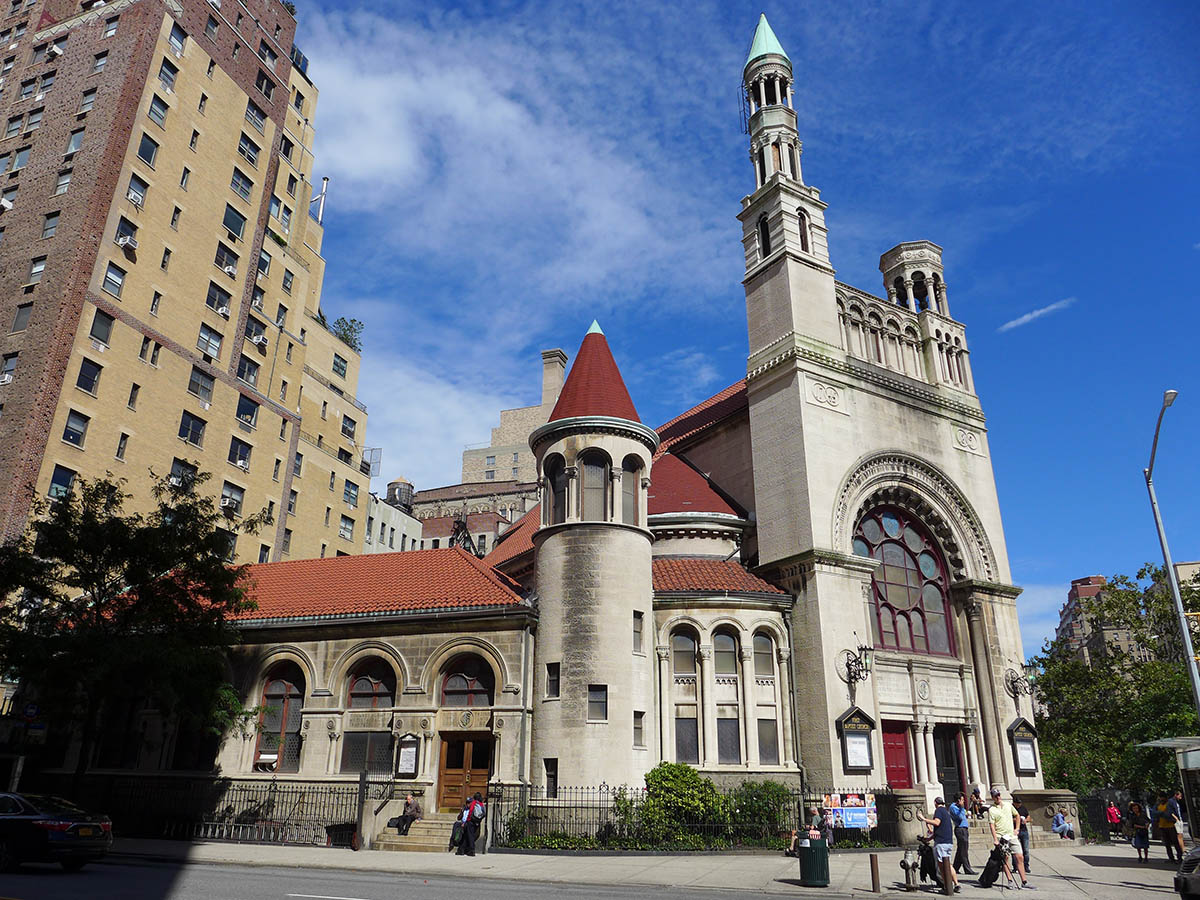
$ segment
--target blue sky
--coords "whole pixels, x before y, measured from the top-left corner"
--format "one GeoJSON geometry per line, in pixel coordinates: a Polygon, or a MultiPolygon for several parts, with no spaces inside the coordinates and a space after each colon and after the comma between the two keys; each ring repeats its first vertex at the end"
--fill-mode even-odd
{"type": "MultiPolygon", "coordinates": [[[[1166,422],[1155,477],[1176,559],[1200,559],[1200,537],[1187,512],[1200,506],[1200,387],[1195,349],[1200,328],[1200,172],[1199,6],[1189,2],[857,3],[816,1],[764,7],[794,66],[805,179],[823,190],[832,258],[839,279],[879,294],[878,254],[902,240],[930,239],[942,245],[951,312],[966,324],[973,370],[985,411],[1014,579],[1027,589],[1020,603],[1027,653],[1052,631],[1070,578],[1130,571],[1160,555],[1141,477],[1163,388],[1182,391],[1166,422]]],[[[297,37],[318,88],[316,175],[332,176],[327,216],[325,310],[367,322],[360,396],[370,409],[367,444],[384,446],[384,479],[403,474],[422,488],[457,481],[464,444],[486,441],[499,409],[538,402],[541,348],[559,346],[573,354],[593,316],[602,322],[643,420],[655,425],[743,376],[747,351],[738,202],[754,186],[738,102],[741,68],[761,6],[741,3],[355,3],[303,0],[297,37]]]]}

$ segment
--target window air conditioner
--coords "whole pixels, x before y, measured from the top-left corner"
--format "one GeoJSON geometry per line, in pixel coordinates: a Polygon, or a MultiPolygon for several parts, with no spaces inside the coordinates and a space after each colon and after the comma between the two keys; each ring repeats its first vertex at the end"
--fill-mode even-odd
{"type": "Polygon", "coordinates": [[[236,501],[231,497],[222,497],[220,501],[220,508],[232,508],[236,506],[236,501]]]}
{"type": "Polygon", "coordinates": [[[172,486],[178,487],[183,485],[183,480],[180,476],[172,475],[168,479],[168,483],[172,486]]]}
{"type": "Polygon", "coordinates": [[[263,303],[259,300],[252,300],[252,308],[259,311],[263,310],[263,303]]]}
{"type": "Polygon", "coordinates": [[[229,307],[223,306],[216,309],[216,313],[223,318],[228,319],[231,313],[229,307]]]}
{"type": "Polygon", "coordinates": [[[202,409],[206,410],[210,409],[211,404],[208,401],[200,400],[198,402],[202,409]]]}
{"type": "Polygon", "coordinates": [[[235,463],[236,466],[244,471],[248,471],[249,465],[247,460],[243,459],[238,459],[235,463]]]}
{"type": "Polygon", "coordinates": [[[141,208],[144,204],[144,195],[131,189],[127,193],[127,199],[131,201],[136,207],[141,208]]]}
{"type": "Polygon", "coordinates": [[[10,199],[6,198],[0,198],[0,210],[11,210],[13,207],[13,203],[10,199]]]}
{"type": "Polygon", "coordinates": [[[223,268],[223,270],[226,274],[232,276],[236,275],[236,269],[233,265],[228,265],[223,268]]]}
{"type": "Polygon", "coordinates": [[[40,92],[34,97],[35,101],[40,101],[44,99],[44,92],[40,92]]]}
{"type": "Polygon", "coordinates": [[[57,57],[63,55],[64,50],[63,52],[62,48],[55,44],[54,44],[49,47],[47,52],[49,56],[57,57]]]}
{"type": "Polygon", "coordinates": [[[264,334],[255,335],[252,339],[252,344],[260,345],[265,347],[268,343],[268,337],[264,334]]]}
{"type": "Polygon", "coordinates": [[[208,0],[209,4],[216,9],[220,9],[221,5],[221,0],[208,0]]]}
{"type": "Polygon", "coordinates": [[[0,385],[6,385],[12,382],[13,378],[13,375],[7,373],[0,376],[0,385]]]}
{"type": "Polygon", "coordinates": [[[132,250],[136,250],[138,247],[138,243],[136,239],[129,235],[122,235],[116,240],[117,245],[132,250]]]}

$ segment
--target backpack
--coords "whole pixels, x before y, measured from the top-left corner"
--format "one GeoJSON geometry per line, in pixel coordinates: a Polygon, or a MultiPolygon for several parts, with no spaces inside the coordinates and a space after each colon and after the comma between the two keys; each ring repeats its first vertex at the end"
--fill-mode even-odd
{"type": "Polygon", "coordinates": [[[478,821],[483,819],[485,814],[484,805],[483,803],[477,801],[472,806],[470,813],[470,818],[473,820],[478,821]]]}

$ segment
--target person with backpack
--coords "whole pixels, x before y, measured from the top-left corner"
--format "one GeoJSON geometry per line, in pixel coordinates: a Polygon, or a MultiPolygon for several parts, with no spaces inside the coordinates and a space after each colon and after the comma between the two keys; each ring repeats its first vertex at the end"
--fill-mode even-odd
{"type": "Polygon", "coordinates": [[[1117,837],[1121,835],[1122,831],[1122,816],[1120,811],[1113,800],[1109,798],[1105,810],[1105,815],[1111,837],[1117,837]]]}
{"type": "Polygon", "coordinates": [[[1011,879],[1012,875],[1008,862],[1008,854],[1015,859],[1017,873],[1021,879],[1021,888],[1031,888],[1025,873],[1022,849],[1017,836],[1017,828],[1019,824],[1020,816],[1010,803],[1002,800],[1001,789],[993,787],[991,791],[992,804],[988,811],[988,822],[994,846],[1003,848],[1005,852],[1003,867],[1006,877],[1011,879]]]}
{"type": "Polygon", "coordinates": [[[454,822],[448,845],[448,852],[454,852],[458,855],[463,855],[463,846],[466,830],[466,825],[468,809],[470,804],[470,797],[463,804],[462,808],[457,815],[454,822]]]}
{"type": "Polygon", "coordinates": [[[956,794],[954,802],[948,808],[954,820],[954,833],[956,844],[954,863],[955,871],[965,875],[974,875],[975,871],[971,867],[969,859],[969,823],[968,812],[964,793],[960,791],[956,794]]]}
{"type": "MultiPolygon", "coordinates": [[[[935,799],[935,810],[932,818],[927,818],[918,811],[917,817],[931,829],[933,840],[935,870],[940,876],[942,861],[950,859],[952,854],[954,841],[954,819],[941,796],[935,799]]],[[[949,871],[952,881],[954,894],[961,891],[955,869],[951,866],[949,871]]]]}
{"type": "Polygon", "coordinates": [[[476,792],[466,803],[464,810],[464,827],[462,843],[457,851],[458,855],[475,856],[475,847],[478,839],[480,828],[486,814],[486,808],[480,793],[476,792]]]}

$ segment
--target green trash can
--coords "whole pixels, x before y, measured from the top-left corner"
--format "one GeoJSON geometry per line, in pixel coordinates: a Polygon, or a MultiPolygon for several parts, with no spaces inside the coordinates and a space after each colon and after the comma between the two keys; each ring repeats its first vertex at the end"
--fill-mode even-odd
{"type": "Polygon", "coordinates": [[[808,887],[825,887],[830,885],[829,851],[828,844],[825,839],[808,839],[808,846],[800,846],[798,849],[801,885],[808,887]]]}

